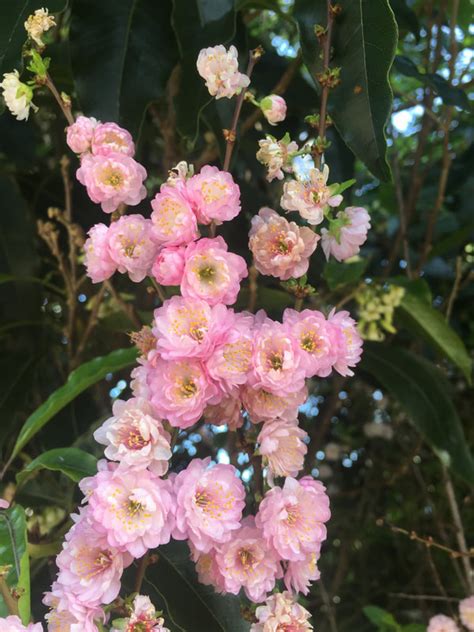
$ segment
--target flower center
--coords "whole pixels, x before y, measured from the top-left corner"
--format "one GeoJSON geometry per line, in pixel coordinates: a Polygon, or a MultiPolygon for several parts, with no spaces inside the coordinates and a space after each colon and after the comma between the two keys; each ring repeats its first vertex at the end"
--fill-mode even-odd
{"type": "Polygon", "coordinates": [[[299,513],[298,506],[296,505],[290,505],[286,507],[287,516],[286,519],[286,523],[291,526],[295,524],[297,521],[299,517],[299,513]]]}
{"type": "Polygon", "coordinates": [[[129,434],[125,442],[128,448],[134,450],[139,450],[141,449],[150,443],[150,441],[145,439],[138,430],[132,429],[129,434]]]}
{"type": "Polygon", "coordinates": [[[212,282],[214,279],[216,275],[216,269],[209,265],[199,269],[198,274],[201,280],[207,282],[212,282]]]}
{"type": "Polygon", "coordinates": [[[189,398],[193,396],[197,393],[198,388],[194,381],[190,378],[184,378],[181,385],[180,389],[180,393],[183,398],[189,398]]]}
{"type": "Polygon", "coordinates": [[[209,495],[204,491],[198,491],[195,495],[194,500],[196,505],[200,508],[205,510],[209,505],[211,501],[209,495]]]}
{"type": "Polygon", "coordinates": [[[252,552],[247,549],[240,549],[238,552],[238,556],[240,560],[241,564],[245,570],[251,570],[256,561],[255,557],[253,556],[252,552]]]}
{"type": "Polygon", "coordinates": [[[105,184],[113,187],[116,188],[123,184],[124,179],[122,174],[118,171],[111,170],[105,175],[104,182],[105,184]]]}
{"type": "Polygon", "coordinates": [[[283,357],[281,352],[275,352],[269,356],[269,364],[271,369],[276,370],[281,370],[283,366],[283,357]]]}
{"type": "Polygon", "coordinates": [[[127,512],[130,517],[134,517],[141,512],[144,508],[143,504],[138,501],[134,500],[129,500],[128,503],[127,508],[127,512]]]}

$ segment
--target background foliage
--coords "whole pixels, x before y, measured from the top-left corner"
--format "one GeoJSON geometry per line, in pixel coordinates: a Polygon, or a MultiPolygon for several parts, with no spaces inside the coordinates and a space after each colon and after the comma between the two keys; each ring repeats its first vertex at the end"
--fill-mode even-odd
{"type": "MultiPolygon", "coordinates": [[[[469,26],[471,0],[341,0],[342,13],[336,24],[332,64],[341,66],[341,85],[331,93],[328,161],[334,182],[357,178],[351,202],[370,209],[373,229],[360,259],[346,264],[325,264],[321,252],[314,256],[308,279],[318,292],[311,300],[319,308],[347,304],[367,320],[375,307],[360,302],[366,288],[403,287],[405,292],[383,341],[369,341],[355,378],[314,381],[309,401],[302,410],[303,424],[312,439],[305,469],[327,484],[334,512],[321,563],[322,578],[306,601],[319,631],[420,630],[434,612],[454,613],[456,600],[474,592],[468,557],[451,556],[463,547],[460,529],[474,534],[472,428],[471,358],[474,341],[472,312],[474,241],[471,113],[473,34],[469,26]],[[462,525],[452,516],[458,506],[462,525]]],[[[63,118],[46,90],[34,98],[41,110],[27,122],[17,122],[6,112],[0,116],[0,263],[1,269],[0,446],[4,468],[3,494],[26,506],[10,509],[0,527],[0,563],[7,563],[11,528],[17,534],[18,553],[8,582],[29,586],[23,559],[29,550],[33,616],[42,615],[41,596],[55,575],[53,559],[78,499],[75,482],[94,469],[99,450],[90,437],[118,396],[129,397],[128,374],[136,358],[127,333],[150,320],[159,298],[119,277],[97,288],[84,278],[79,247],[85,231],[102,216],[72,176],[78,161],[66,152],[63,118]]],[[[219,43],[234,43],[243,57],[260,43],[266,52],[253,74],[252,86],[259,97],[271,92],[283,93],[289,105],[288,132],[302,142],[315,133],[303,118],[318,111],[321,58],[313,26],[325,22],[326,3],[321,0],[100,0],[49,0],[49,12],[60,12],[47,49],[57,87],[72,96],[74,110],[127,126],[138,141],[137,159],[148,168],[151,196],[177,161],[222,164],[222,128],[230,126],[233,104],[211,100],[194,66],[199,49],[219,43]]],[[[168,618],[172,629],[245,630],[236,599],[224,602],[197,584],[182,547],[168,545],[143,585],[168,618]]],[[[244,105],[232,170],[242,189],[243,213],[222,231],[232,250],[245,256],[249,220],[263,204],[278,207],[281,184],[267,184],[263,168],[255,159],[256,143],[269,129],[249,103],[244,105]]],[[[177,470],[192,456],[212,453],[217,460],[235,463],[251,486],[257,477],[244,433],[231,435],[200,426],[180,434],[175,455],[177,470]]],[[[13,0],[0,6],[0,73],[21,67],[25,17],[43,2],[13,0]]],[[[273,278],[259,277],[258,304],[276,318],[294,299],[273,278]]],[[[237,306],[246,306],[249,290],[244,287],[237,306]]],[[[149,216],[149,204],[145,200],[136,211],[149,216]]],[[[373,318],[380,333],[382,317],[373,318]]]]}

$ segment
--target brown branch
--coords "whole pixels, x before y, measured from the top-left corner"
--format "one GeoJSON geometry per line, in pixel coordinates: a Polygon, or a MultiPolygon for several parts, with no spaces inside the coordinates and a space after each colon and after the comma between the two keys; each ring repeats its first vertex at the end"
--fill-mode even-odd
{"type": "Polygon", "coordinates": [[[150,562],[150,552],[146,552],[140,559],[138,563],[137,570],[135,578],[134,587],[134,593],[140,593],[143,581],[145,576],[146,570],[150,562]]]}
{"type": "Polygon", "coordinates": [[[8,612],[12,615],[19,615],[18,605],[18,601],[14,598],[8,585],[7,584],[4,576],[0,574],[0,593],[7,608],[8,612]]]}
{"type": "Polygon", "coordinates": [[[446,321],[449,323],[451,316],[452,310],[461,285],[462,273],[462,257],[458,256],[456,259],[456,267],[455,280],[449,297],[447,306],[446,311],[446,321]]]}
{"type": "Polygon", "coordinates": [[[435,548],[443,551],[455,558],[474,557],[474,550],[468,551],[458,551],[437,542],[430,536],[426,537],[419,536],[415,531],[409,531],[403,528],[391,524],[382,518],[376,521],[378,526],[387,526],[392,531],[406,536],[410,539],[418,542],[429,548],[435,548]]]}
{"type": "Polygon", "coordinates": [[[412,276],[412,273],[409,250],[407,235],[407,227],[406,214],[401,177],[398,156],[396,151],[394,151],[392,163],[394,182],[400,218],[400,235],[403,246],[404,257],[407,264],[406,271],[407,271],[407,275],[411,280],[412,276]]]}
{"type": "Polygon", "coordinates": [[[71,366],[74,367],[78,365],[82,354],[88,341],[88,340],[98,321],[98,317],[99,309],[103,299],[106,287],[104,282],[93,299],[94,303],[85,330],[77,347],[76,352],[71,362],[71,366]]]}
{"type": "Polygon", "coordinates": [[[257,300],[258,285],[257,280],[258,276],[258,272],[254,264],[249,268],[249,299],[248,301],[247,310],[252,313],[255,311],[257,300]]]}
{"type": "Polygon", "coordinates": [[[65,102],[62,98],[55,86],[49,74],[46,74],[45,80],[45,84],[53,95],[66,119],[69,125],[74,124],[74,118],[71,112],[71,108],[70,103],[65,102]]]}
{"type": "Polygon", "coordinates": [[[459,602],[459,597],[452,597],[436,595],[417,595],[402,593],[388,593],[388,596],[391,597],[410,600],[415,600],[438,601],[455,602],[459,602]]]}
{"type": "Polygon", "coordinates": [[[104,284],[106,288],[110,293],[115,301],[124,313],[129,319],[137,329],[141,329],[143,322],[142,324],[141,320],[133,306],[125,302],[110,280],[106,280],[104,284]]]}

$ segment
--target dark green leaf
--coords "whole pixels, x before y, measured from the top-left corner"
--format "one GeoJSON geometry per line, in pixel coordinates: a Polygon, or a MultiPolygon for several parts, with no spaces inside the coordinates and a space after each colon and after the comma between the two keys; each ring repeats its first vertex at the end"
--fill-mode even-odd
{"type": "Polygon", "coordinates": [[[407,5],[406,0],[389,0],[400,30],[406,30],[410,32],[414,35],[417,42],[419,42],[420,36],[420,26],[417,15],[413,9],[407,5]]]}
{"type": "Polygon", "coordinates": [[[197,72],[196,63],[200,49],[220,44],[226,44],[233,38],[235,31],[235,13],[234,0],[222,0],[215,2],[208,0],[173,0],[172,23],[178,43],[182,65],[181,69],[180,90],[175,100],[178,131],[194,143],[199,129],[199,117],[202,110],[211,98],[203,80],[197,72]]]}
{"type": "Polygon", "coordinates": [[[160,547],[158,563],[149,567],[144,584],[144,588],[150,595],[154,604],[164,611],[167,626],[174,632],[201,630],[208,632],[249,632],[249,623],[242,619],[240,611],[240,601],[237,596],[228,595],[224,596],[216,594],[211,587],[202,585],[198,581],[194,566],[190,559],[190,554],[187,545],[183,542],[172,541],[169,545],[160,547]]]}
{"type": "Polygon", "coordinates": [[[119,121],[136,136],[139,129],[147,106],[162,96],[171,72],[177,60],[176,44],[170,22],[171,0],[124,0],[120,2],[113,0],[82,0],[73,4],[71,26],[71,58],[79,100],[85,113],[103,120],[119,121]]]}
{"type": "Polygon", "coordinates": [[[364,615],[377,627],[380,632],[396,632],[400,631],[400,627],[394,618],[392,614],[376,606],[367,606],[363,608],[364,615]]]}
{"type": "Polygon", "coordinates": [[[474,460],[470,453],[460,420],[450,397],[448,384],[440,370],[424,359],[404,349],[366,341],[361,366],[365,370],[389,392],[405,411],[411,422],[432,447],[441,460],[456,474],[471,484],[474,484],[474,460]]]}
{"type": "MultiPolygon", "coordinates": [[[[27,39],[27,34],[24,27],[24,23],[28,16],[33,13],[37,9],[44,7],[45,3],[41,0],[16,0],[2,3],[0,26],[0,76],[6,72],[10,72],[15,68],[20,70],[21,66],[21,56],[22,48],[27,39]]],[[[67,0],[48,0],[47,6],[51,15],[57,13],[63,10],[67,4],[67,0]]]]}
{"type": "Polygon", "coordinates": [[[137,354],[136,348],[115,350],[106,356],[96,358],[83,364],[71,373],[65,385],[56,390],[40,407],[30,415],[23,426],[17,439],[11,456],[7,465],[13,460],[27,443],[62,409],[87,388],[102,379],[109,373],[113,373],[129,366],[135,362],[137,354]]]}
{"type": "MultiPolygon", "coordinates": [[[[29,562],[27,546],[27,533],[25,513],[23,507],[17,505],[6,510],[0,510],[0,566],[6,565],[11,567],[5,579],[9,587],[17,587],[22,594],[19,600],[18,605],[21,618],[25,625],[29,623],[30,617],[30,583],[29,562]]],[[[5,616],[9,614],[0,595],[0,616],[5,616]]]]}
{"type": "Polygon", "coordinates": [[[54,471],[60,471],[75,482],[79,482],[83,477],[92,476],[97,472],[97,459],[92,455],[78,448],[58,448],[47,451],[29,463],[24,469],[17,474],[17,483],[19,485],[26,481],[35,471],[42,469],[46,469],[54,471]]]}
{"type": "MultiPolygon", "coordinates": [[[[346,143],[358,158],[363,161],[374,175],[383,180],[390,179],[390,171],[386,157],[385,127],[391,110],[392,95],[388,77],[394,56],[397,39],[397,28],[393,13],[387,0],[341,0],[342,13],[334,26],[334,54],[331,67],[341,67],[341,83],[329,94],[329,111],[339,132],[346,143]]],[[[314,32],[314,24],[326,25],[326,3],[309,0],[295,0],[295,17],[298,23],[304,60],[319,91],[318,73],[322,71],[321,50],[314,32]]]]}
{"type": "Polygon", "coordinates": [[[471,382],[472,365],[470,357],[461,339],[449,325],[443,315],[413,291],[407,288],[398,309],[403,315],[405,325],[417,335],[421,336],[436,348],[462,371],[468,381],[471,382]]]}
{"type": "Polygon", "coordinates": [[[469,100],[466,93],[460,88],[452,85],[442,76],[437,74],[420,72],[414,62],[409,58],[405,56],[397,55],[394,61],[394,68],[403,75],[416,79],[425,85],[430,86],[441,98],[446,105],[453,105],[458,107],[467,111],[471,110],[469,100]]]}
{"type": "Polygon", "coordinates": [[[426,632],[426,626],[421,624],[412,623],[404,626],[401,629],[402,632],[426,632]]]}
{"type": "Polygon", "coordinates": [[[323,277],[327,282],[330,289],[333,290],[339,287],[359,281],[369,263],[367,259],[358,258],[357,260],[350,262],[338,262],[333,259],[329,260],[325,265],[323,273],[323,277]]]}

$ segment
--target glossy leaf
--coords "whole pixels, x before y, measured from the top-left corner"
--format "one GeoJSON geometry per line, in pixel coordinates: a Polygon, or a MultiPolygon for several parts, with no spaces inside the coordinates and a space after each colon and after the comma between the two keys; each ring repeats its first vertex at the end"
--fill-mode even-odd
{"type": "Polygon", "coordinates": [[[159,561],[149,567],[143,584],[156,606],[163,610],[167,626],[174,632],[180,632],[194,630],[206,630],[206,632],[249,632],[249,623],[242,619],[240,611],[240,602],[237,596],[229,595],[219,595],[210,587],[199,583],[193,564],[190,559],[190,551],[184,542],[173,541],[169,544],[159,548],[159,561]]]}
{"type": "Polygon", "coordinates": [[[403,322],[408,328],[431,344],[462,371],[468,381],[471,382],[472,364],[470,357],[462,340],[448,323],[443,315],[413,291],[407,288],[398,309],[403,316],[403,322]]]}
{"type": "Polygon", "coordinates": [[[449,386],[442,373],[434,365],[410,351],[404,349],[372,342],[365,342],[361,367],[386,389],[405,411],[410,421],[432,447],[435,452],[452,471],[470,484],[474,484],[474,459],[470,453],[460,420],[450,397],[449,386]]]}
{"type": "Polygon", "coordinates": [[[177,60],[176,44],[170,22],[171,0],[125,0],[118,2],[111,0],[82,0],[73,4],[71,24],[71,58],[78,97],[85,114],[104,120],[121,122],[134,136],[138,132],[147,106],[162,96],[171,72],[177,60]]]}
{"type": "MultiPolygon", "coordinates": [[[[27,35],[24,27],[24,23],[28,16],[33,13],[37,9],[44,7],[45,3],[41,0],[21,0],[21,1],[2,2],[0,26],[0,76],[5,72],[10,72],[15,68],[20,70],[22,64],[21,59],[22,48],[27,39],[27,35]]],[[[63,10],[67,4],[67,0],[48,0],[47,6],[51,14],[57,13],[63,10]]]]}
{"type": "Polygon", "coordinates": [[[206,0],[173,0],[172,23],[178,43],[181,61],[180,91],[175,101],[178,131],[194,143],[199,130],[199,117],[204,107],[212,101],[203,79],[198,73],[196,67],[197,57],[201,49],[219,44],[226,44],[233,38],[235,31],[235,13],[234,0],[221,0],[217,2],[206,0]]]}
{"type": "MultiPolygon", "coordinates": [[[[332,67],[341,67],[341,84],[330,92],[328,108],[337,129],[348,146],[376,177],[385,180],[390,179],[390,171],[386,157],[385,127],[391,110],[392,94],[388,77],[393,60],[397,41],[397,25],[388,0],[340,0],[342,11],[334,27],[332,67]]],[[[322,71],[321,50],[314,32],[314,24],[326,25],[326,3],[313,0],[295,0],[295,17],[298,23],[303,57],[318,90],[320,89],[317,75],[322,71]]]]}
{"type": "MultiPolygon", "coordinates": [[[[19,504],[6,510],[0,510],[0,566],[11,566],[6,578],[8,586],[18,588],[21,596],[18,602],[19,613],[24,624],[30,623],[30,577],[27,541],[27,534],[26,519],[24,509],[19,504]]],[[[8,616],[8,611],[2,598],[0,595],[0,617],[8,616]]]]}
{"type": "Polygon", "coordinates": [[[414,10],[408,6],[406,0],[390,0],[390,4],[395,16],[400,30],[406,30],[410,32],[414,35],[417,42],[419,42],[420,36],[420,24],[417,16],[414,10]]]}
{"type": "Polygon", "coordinates": [[[15,444],[12,454],[6,467],[18,454],[27,443],[61,410],[87,388],[101,380],[109,373],[116,372],[133,364],[136,359],[137,353],[136,349],[132,348],[115,350],[106,356],[96,358],[83,364],[71,373],[66,383],[49,396],[47,400],[29,416],[22,428],[15,444]]]}
{"type": "Polygon", "coordinates": [[[394,68],[403,75],[416,79],[423,84],[432,88],[441,98],[446,105],[451,105],[456,106],[466,111],[470,111],[471,108],[467,94],[460,88],[452,85],[443,77],[437,74],[420,72],[414,62],[409,58],[405,56],[397,55],[394,61],[394,68]]]}
{"type": "Polygon", "coordinates": [[[16,477],[18,485],[23,483],[34,473],[39,470],[44,469],[61,472],[67,476],[75,482],[79,482],[83,477],[92,476],[97,472],[97,459],[92,455],[78,448],[56,448],[48,451],[42,454],[29,463],[16,477]]]}
{"type": "Polygon", "coordinates": [[[327,282],[330,289],[333,290],[346,285],[349,284],[358,282],[362,276],[368,264],[368,259],[357,258],[356,260],[349,262],[338,262],[331,258],[325,265],[323,272],[323,277],[327,282]]]}
{"type": "Polygon", "coordinates": [[[400,632],[401,629],[392,614],[383,609],[376,606],[369,605],[362,609],[365,615],[377,628],[380,632],[400,632]]]}

